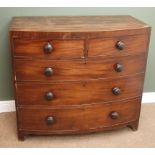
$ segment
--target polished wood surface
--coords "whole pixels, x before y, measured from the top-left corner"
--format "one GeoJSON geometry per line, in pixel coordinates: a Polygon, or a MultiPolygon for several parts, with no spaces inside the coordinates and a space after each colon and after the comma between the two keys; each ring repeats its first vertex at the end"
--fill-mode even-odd
{"type": "Polygon", "coordinates": [[[34,32],[32,31],[43,32],[74,32],[101,31],[106,31],[128,29],[138,29],[148,27],[148,25],[130,16],[51,16],[49,17],[14,17],[10,26],[10,30],[13,31],[27,31],[34,32]]]}
{"type": "Polygon", "coordinates": [[[123,123],[137,120],[139,116],[140,100],[140,98],[129,100],[112,102],[104,104],[97,104],[81,106],[71,106],[63,108],[52,107],[43,109],[30,107],[26,108],[19,108],[18,111],[19,116],[20,114],[19,122],[20,126],[19,127],[20,130],[44,130],[48,132],[54,132],[62,133],[66,132],[68,133],[71,131],[76,133],[76,131],[82,131],[87,130],[89,133],[89,130],[95,130],[100,127],[103,131],[105,126],[106,127],[112,126],[123,123]],[[119,115],[119,117],[115,119],[111,118],[111,113],[116,111],[119,115]],[[49,116],[54,118],[52,119],[56,120],[52,123],[48,124],[47,120],[49,116]]]}
{"type": "Polygon", "coordinates": [[[146,24],[130,16],[71,16],[73,17],[64,16],[60,17],[56,16],[51,16],[53,17],[14,17],[11,22],[10,27],[10,35],[14,38],[37,40],[40,39],[62,39],[60,40],[69,39],[84,39],[99,38],[110,37],[128,35],[144,34],[147,35],[150,31],[150,27],[146,24]]]}
{"type": "Polygon", "coordinates": [[[82,40],[70,40],[64,41],[54,40],[50,41],[46,40],[33,41],[29,40],[25,40],[15,39],[14,42],[14,56],[23,56],[36,57],[49,58],[53,59],[66,58],[80,58],[84,56],[84,41],[82,40]],[[53,50],[52,52],[48,54],[44,51],[44,47],[45,47],[47,43],[49,43],[53,46],[53,50]]]}
{"type": "Polygon", "coordinates": [[[89,41],[88,50],[89,50],[88,55],[89,57],[96,56],[122,56],[135,55],[141,53],[145,53],[147,50],[147,44],[148,36],[146,35],[136,35],[134,36],[123,36],[110,38],[98,39],[93,39],[89,41]],[[116,45],[118,41],[122,41],[125,45],[124,44],[124,49],[120,50],[121,49],[118,49],[116,45]]]}
{"type": "Polygon", "coordinates": [[[96,58],[90,59],[92,58],[77,60],[48,60],[26,59],[15,59],[14,62],[15,69],[16,75],[16,80],[19,81],[54,81],[58,81],[79,80],[89,79],[104,78],[109,78],[114,76],[117,77],[129,75],[135,75],[133,74],[144,72],[145,64],[145,59],[146,59],[145,55],[139,55],[135,56],[131,56],[120,58],[112,58],[106,59],[103,57],[96,58]],[[46,76],[45,72],[47,68],[52,68],[53,72],[51,76],[46,76]],[[117,71],[116,64],[121,64],[122,66],[122,71],[117,71]]]}
{"type": "Polygon", "coordinates": [[[117,129],[127,126],[134,130],[137,130],[139,121],[141,101],[147,58],[151,28],[150,26],[130,16],[88,16],[56,17],[14,17],[11,22],[10,27],[10,41],[12,56],[13,73],[15,96],[17,115],[17,127],[19,140],[24,140],[26,135],[74,134],[85,133],[117,129]]]}
{"type": "Polygon", "coordinates": [[[90,104],[96,102],[105,102],[113,100],[113,101],[121,99],[133,98],[134,97],[141,96],[142,90],[143,78],[143,74],[138,74],[140,75],[135,76],[113,79],[101,80],[103,79],[95,80],[91,80],[71,82],[72,81],[66,82],[60,82],[46,83],[48,84],[42,83],[17,83],[17,96],[18,104],[21,105],[65,105],[90,104]],[[47,92],[51,92],[54,94],[54,98],[51,100],[46,100],[45,96],[47,92]],[[113,92],[113,88],[114,88],[117,87],[122,91],[119,95],[115,95],[113,92]]]}

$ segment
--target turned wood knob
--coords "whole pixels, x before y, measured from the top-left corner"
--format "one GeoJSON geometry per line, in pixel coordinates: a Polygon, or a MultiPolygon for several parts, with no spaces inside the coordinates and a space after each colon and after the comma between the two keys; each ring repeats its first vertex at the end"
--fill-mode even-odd
{"type": "Polygon", "coordinates": [[[114,111],[110,113],[110,117],[113,119],[117,119],[119,117],[119,113],[115,111],[114,111]]]}
{"type": "Polygon", "coordinates": [[[46,120],[47,125],[51,125],[56,122],[55,121],[55,120],[53,116],[48,116],[46,119],[46,120]]]}
{"type": "Polygon", "coordinates": [[[49,101],[54,99],[54,94],[51,92],[47,92],[45,95],[46,100],[48,100],[49,101]]]}
{"type": "Polygon", "coordinates": [[[45,69],[44,73],[46,76],[50,76],[54,74],[54,72],[52,68],[49,67],[45,69]]]}
{"type": "Polygon", "coordinates": [[[126,47],[125,46],[124,42],[120,41],[119,40],[116,44],[116,48],[120,50],[122,50],[126,47]]]}
{"type": "Polygon", "coordinates": [[[121,92],[120,88],[116,87],[115,86],[112,90],[113,94],[115,95],[119,95],[121,92]]]}
{"type": "Polygon", "coordinates": [[[114,65],[114,68],[116,72],[121,72],[123,69],[123,65],[119,63],[118,63],[114,65]]]}
{"type": "Polygon", "coordinates": [[[47,54],[49,54],[53,51],[53,47],[51,43],[50,45],[49,41],[44,47],[44,52],[47,54]]]}

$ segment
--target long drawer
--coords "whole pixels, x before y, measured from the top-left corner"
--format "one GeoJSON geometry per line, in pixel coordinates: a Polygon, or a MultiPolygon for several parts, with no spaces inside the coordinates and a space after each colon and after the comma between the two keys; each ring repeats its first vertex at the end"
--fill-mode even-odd
{"type": "Polygon", "coordinates": [[[59,107],[39,108],[33,108],[29,106],[30,107],[24,108],[18,108],[18,112],[19,128],[20,130],[39,131],[44,131],[56,133],[62,133],[60,134],[66,133],[82,131],[86,131],[100,129],[108,127],[112,127],[119,124],[137,120],[139,116],[140,107],[140,103],[141,99],[139,98],[134,98],[136,99],[121,101],[116,101],[109,104],[99,104],[80,106],[68,106],[64,108],[59,107]]]}
{"type": "Polygon", "coordinates": [[[115,58],[105,59],[102,57],[94,59],[78,60],[48,60],[26,59],[16,59],[14,60],[16,79],[18,81],[40,81],[44,80],[48,81],[52,80],[73,80],[94,79],[99,78],[116,77],[128,75],[132,75],[138,73],[143,72],[145,68],[145,59],[146,59],[145,55],[140,55],[127,57],[119,58],[115,58]]]}
{"type": "Polygon", "coordinates": [[[91,80],[71,82],[52,82],[48,83],[28,82],[20,82],[16,84],[17,103],[20,105],[71,105],[84,104],[98,102],[104,102],[123,99],[132,98],[137,96],[141,96],[143,84],[143,80],[144,80],[143,74],[137,74],[139,75],[127,77],[114,79],[107,79],[105,80],[101,79],[97,80],[91,80]]]}

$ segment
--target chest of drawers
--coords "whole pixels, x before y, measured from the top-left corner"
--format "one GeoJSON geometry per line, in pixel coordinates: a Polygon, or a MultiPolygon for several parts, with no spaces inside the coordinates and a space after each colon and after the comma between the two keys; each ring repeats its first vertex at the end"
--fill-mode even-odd
{"type": "Polygon", "coordinates": [[[135,130],[137,129],[140,114],[141,100],[143,89],[144,78],[147,59],[147,54],[149,43],[150,31],[150,27],[144,23],[130,16],[86,16],[56,17],[14,17],[10,25],[10,35],[14,80],[15,96],[17,120],[18,138],[23,141],[26,135],[70,134],[87,133],[115,129],[128,126],[135,130]]]}

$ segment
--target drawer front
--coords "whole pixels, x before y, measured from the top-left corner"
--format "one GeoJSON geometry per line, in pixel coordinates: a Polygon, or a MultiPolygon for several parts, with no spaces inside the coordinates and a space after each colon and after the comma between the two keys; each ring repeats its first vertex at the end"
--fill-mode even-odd
{"type": "Polygon", "coordinates": [[[14,54],[14,56],[26,56],[33,57],[48,58],[52,59],[67,58],[80,58],[84,56],[84,41],[82,40],[63,40],[65,41],[60,40],[46,41],[48,40],[34,41],[24,40],[14,39],[13,45],[14,49],[13,48],[14,54]]]}
{"type": "Polygon", "coordinates": [[[101,39],[93,39],[89,41],[88,50],[88,55],[89,57],[98,56],[118,56],[135,55],[140,53],[144,53],[147,51],[148,41],[148,36],[146,35],[138,35],[134,36],[126,36],[109,38],[101,39]]]}
{"type": "Polygon", "coordinates": [[[130,98],[136,97],[141,95],[143,86],[143,81],[144,79],[143,74],[140,74],[135,76],[131,77],[112,79],[102,80],[103,79],[97,80],[80,81],[74,82],[60,82],[46,83],[48,84],[42,83],[37,83],[27,82],[17,83],[16,86],[17,100],[19,105],[70,105],[85,104],[97,102],[105,102],[113,100],[125,99],[130,98]]]}
{"type": "Polygon", "coordinates": [[[53,80],[73,80],[94,79],[99,78],[116,77],[128,75],[132,75],[137,73],[144,72],[145,65],[146,61],[145,62],[146,57],[144,55],[140,55],[138,56],[133,56],[121,58],[113,58],[105,60],[104,58],[96,59],[87,59],[86,61],[74,60],[58,60],[60,61],[54,60],[32,60],[16,59],[14,60],[16,76],[16,80],[19,81],[40,81],[44,80],[48,81],[53,80]],[[50,75],[46,74],[49,72],[50,75]]]}
{"type": "Polygon", "coordinates": [[[115,102],[107,104],[98,104],[82,106],[68,106],[62,109],[63,108],[53,107],[49,107],[48,109],[44,108],[38,109],[40,108],[18,108],[18,112],[19,126],[20,130],[42,130],[57,132],[62,131],[66,132],[70,132],[74,131],[76,132],[81,131],[100,129],[105,127],[109,127],[132,121],[137,120],[139,116],[140,104],[141,100],[140,98],[136,98],[136,99],[115,102]]]}

